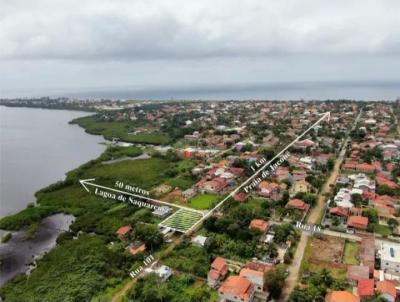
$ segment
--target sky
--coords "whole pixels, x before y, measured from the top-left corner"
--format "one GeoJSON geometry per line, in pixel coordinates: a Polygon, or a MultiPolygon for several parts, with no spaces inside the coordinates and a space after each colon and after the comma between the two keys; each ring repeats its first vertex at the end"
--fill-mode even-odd
{"type": "Polygon", "coordinates": [[[241,0],[205,0],[199,1],[179,0],[112,0],[108,1],[94,0],[14,0],[0,2],[0,97],[54,95],[96,91],[132,89],[146,93],[146,91],[211,89],[246,87],[250,90],[263,85],[279,85],[283,83],[332,82],[353,83],[360,85],[379,85],[383,83],[394,83],[395,89],[399,88],[400,52],[400,0],[334,0],[330,1],[310,0],[241,0]]]}

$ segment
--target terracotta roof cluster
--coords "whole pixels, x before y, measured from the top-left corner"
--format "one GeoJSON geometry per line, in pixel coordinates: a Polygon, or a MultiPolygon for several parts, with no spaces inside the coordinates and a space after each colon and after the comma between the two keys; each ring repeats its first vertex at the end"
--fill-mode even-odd
{"type": "Polygon", "coordinates": [[[377,175],[376,180],[378,184],[378,185],[382,186],[386,186],[392,189],[394,189],[398,188],[398,185],[394,182],[382,176],[378,176],[377,175]]]}

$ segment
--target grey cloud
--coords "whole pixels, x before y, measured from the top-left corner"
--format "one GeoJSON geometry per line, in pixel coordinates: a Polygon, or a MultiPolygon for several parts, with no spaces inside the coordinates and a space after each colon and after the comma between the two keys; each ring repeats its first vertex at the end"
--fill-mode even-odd
{"type": "Polygon", "coordinates": [[[52,59],[107,60],[192,59],[198,58],[243,56],[248,57],[302,54],[398,54],[400,49],[400,23],[397,15],[400,10],[400,1],[370,0],[360,2],[355,0],[339,1],[316,1],[312,0],[298,1],[200,1],[200,6],[197,2],[183,1],[76,1],[26,0],[0,4],[0,59],[52,59]]]}

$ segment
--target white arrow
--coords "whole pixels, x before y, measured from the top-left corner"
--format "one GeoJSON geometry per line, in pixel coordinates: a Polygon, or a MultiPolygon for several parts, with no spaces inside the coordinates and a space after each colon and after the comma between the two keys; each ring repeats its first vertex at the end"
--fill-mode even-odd
{"type": "Polygon", "coordinates": [[[87,185],[91,184],[90,181],[94,181],[96,179],[94,178],[91,179],[79,180],[79,183],[84,187],[87,192],[90,192],[86,185],[84,184],[89,184],[87,185]]]}
{"type": "Polygon", "coordinates": [[[104,189],[111,191],[128,195],[138,198],[144,199],[151,202],[177,208],[199,213],[203,215],[203,211],[201,211],[183,206],[176,204],[174,204],[159,200],[155,199],[149,197],[131,193],[104,186],[93,183],[90,181],[96,180],[93,178],[91,179],[79,180],[79,182],[84,188],[87,192],[90,192],[87,186],[92,186],[104,189]]]}
{"type": "Polygon", "coordinates": [[[249,183],[265,169],[277,158],[280,156],[288,149],[302,138],[306,134],[323,120],[326,118],[330,119],[330,112],[325,112],[321,118],[317,120],[317,121],[301,134],[294,140],[282,150],[269,161],[260,168],[251,176],[236,188],[212,209],[208,212],[185,233],[189,234],[196,229],[201,225],[201,223],[209,217],[228,200],[236,194],[242,188],[249,183]]]}

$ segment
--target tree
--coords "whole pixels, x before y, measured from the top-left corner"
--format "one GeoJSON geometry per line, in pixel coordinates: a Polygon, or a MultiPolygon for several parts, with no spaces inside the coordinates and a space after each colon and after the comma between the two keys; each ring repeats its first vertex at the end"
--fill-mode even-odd
{"type": "Polygon", "coordinates": [[[135,238],[140,240],[144,242],[147,248],[151,250],[157,249],[159,247],[163,244],[163,238],[162,234],[161,234],[158,229],[156,225],[140,223],[136,225],[134,236],[135,238]]]}
{"type": "Polygon", "coordinates": [[[265,275],[265,283],[267,288],[269,292],[273,298],[278,298],[281,294],[285,281],[285,278],[284,273],[282,269],[276,269],[274,270],[268,271],[265,275]]]}
{"type": "Polygon", "coordinates": [[[274,238],[277,243],[287,242],[285,241],[289,238],[287,237],[293,233],[294,233],[294,227],[289,224],[283,224],[279,225],[276,225],[274,228],[275,236],[274,238]]]}
{"type": "Polygon", "coordinates": [[[356,194],[352,194],[351,197],[351,202],[357,207],[361,206],[363,200],[361,195],[357,193],[356,194]]]}
{"type": "Polygon", "coordinates": [[[132,291],[129,296],[135,301],[140,302],[162,302],[167,300],[168,296],[168,289],[167,284],[163,283],[158,276],[153,273],[148,275],[143,278],[139,278],[132,291]]]}
{"type": "Polygon", "coordinates": [[[390,218],[387,223],[388,223],[388,224],[392,229],[398,226],[399,224],[397,220],[392,218],[390,218]]]}
{"type": "Polygon", "coordinates": [[[385,185],[379,185],[376,191],[377,194],[382,195],[386,195],[393,196],[398,195],[400,194],[400,190],[398,189],[393,189],[385,185]]]}
{"type": "Polygon", "coordinates": [[[275,155],[275,154],[274,150],[265,148],[264,148],[260,151],[263,156],[268,160],[272,159],[275,155]]]}
{"type": "Polygon", "coordinates": [[[372,209],[367,209],[363,210],[362,215],[363,216],[368,218],[368,222],[372,224],[374,223],[378,223],[379,222],[378,217],[378,213],[376,209],[374,209],[370,208],[372,209]]]}
{"type": "Polygon", "coordinates": [[[335,164],[335,161],[333,159],[329,159],[327,162],[327,168],[330,172],[332,170],[335,164]]]}
{"type": "Polygon", "coordinates": [[[191,291],[187,300],[184,301],[195,302],[206,302],[210,301],[211,295],[210,291],[208,289],[204,288],[196,288],[191,291]]]}

